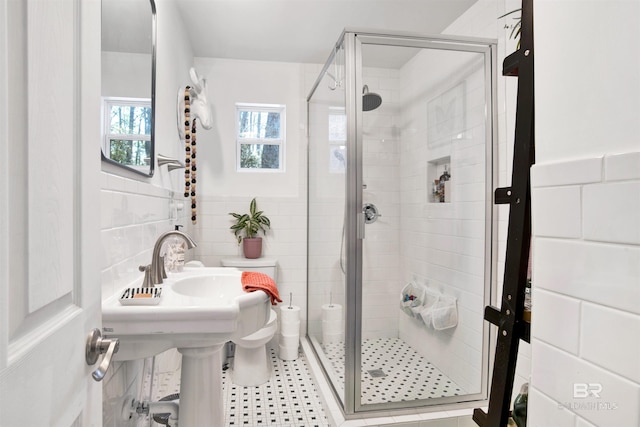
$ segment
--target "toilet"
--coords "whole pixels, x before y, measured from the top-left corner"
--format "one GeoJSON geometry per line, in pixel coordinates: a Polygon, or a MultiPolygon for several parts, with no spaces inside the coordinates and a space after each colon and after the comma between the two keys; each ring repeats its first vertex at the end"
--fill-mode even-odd
{"type": "MultiPolygon", "coordinates": [[[[261,329],[249,335],[232,341],[236,345],[233,365],[232,382],[237,385],[246,387],[261,385],[269,380],[271,373],[271,363],[268,356],[266,345],[275,335],[277,328],[277,313],[272,309],[266,325],[261,329]]],[[[242,271],[260,272],[266,274],[275,280],[277,279],[277,260],[273,258],[246,259],[241,257],[235,258],[223,258],[220,263],[224,267],[235,267],[242,271]]]]}

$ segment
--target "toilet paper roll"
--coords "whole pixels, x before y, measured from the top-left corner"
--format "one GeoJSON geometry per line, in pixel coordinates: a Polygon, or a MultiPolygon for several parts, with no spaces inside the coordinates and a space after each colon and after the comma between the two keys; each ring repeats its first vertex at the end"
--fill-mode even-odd
{"type": "Polygon", "coordinates": [[[281,324],[292,322],[296,322],[300,320],[300,307],[296,306],[285,306],[280,306],[280,312],[279,317],[281,324]]]}
{"type": "Polygon", "coordinates": [[[322,344],[338,343],[343,341],[343,334],[341,333],[324,333],[323,331],[322,340],[322,344]]]}
{"type": "Polygon", "coordinates": [[[339,304],[326,304],[321,306],[322,314],[322,320],[325,321],[342,320],[342,306],[339,304]]]}
{"type": "Polygon", "coordinates": [[[299,334],[300,330],[300,321],[296,321],[298,322],[289,322],[281,323],[280,326],[280,333],[289,335],[292,334],[299,334]]]}
{"type": "Polygon", "coordinates": [[[322,331],[328,333],[342,333],[343,331],[343,326],[342,321],[337,320],[335,321],[322,321],[322,331]]]}
{"type": "Polygon", "coordinates": [[[298,357],[298,347],[284,347],[280,345],[279,347],[279,351],[278,355],[280,359],[285,360],[296,360],[298,357]]]}
{"type": "Polygon", "coordinates": [[[297,349],[299,345],[299,334],[295,334],[287,335],[281,334],[279,338],[279,345],[282,347],[293,348],[297,349]]]}

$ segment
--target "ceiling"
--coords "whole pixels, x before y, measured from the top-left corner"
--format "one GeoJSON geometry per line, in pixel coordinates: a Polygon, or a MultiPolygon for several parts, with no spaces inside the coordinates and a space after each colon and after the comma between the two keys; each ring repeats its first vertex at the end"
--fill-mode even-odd
{"type": "Polygon", "coordinates": [[[187,27],[195,57],[206,57],[321,64],[325,62],[344,27],[361,29],[388,30],[425,34],[439,34],[477,0],[176,0],[179,10],[187,27]]]}

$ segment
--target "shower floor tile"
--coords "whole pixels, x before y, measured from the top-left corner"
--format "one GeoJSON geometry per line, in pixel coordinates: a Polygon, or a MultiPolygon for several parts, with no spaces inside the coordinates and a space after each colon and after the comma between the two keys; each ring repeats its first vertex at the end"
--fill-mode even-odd
{"type": "MultiPolygon", "coordinates": [[[[369,404],[415,400],[442,397],[456,396],[465,393],[461,388],[402,340],[395,338],[382,338],[363,341],[363,345],[361,386],[362,404],[369,404]]],[[[325,355],[329,360],[334,373],[332,377],[337,383],[336,388],[344,389],[344,343],[333,343],[321,345],[325,355]]]]}
{"type": "MultiPolygon", "coordinates": [[[[293,361],[283,361],[277,357],[275,350],[270,349],[270,357],[273,368],[269,382],[255,387],[243,387],[234,385],[231,381],[232,369],[223,370],[222,377],[225,412],[225,426],[239,426],[254,427],[258,426],[297,427],[328,427],[330,424],[324,412],[319,394],[313,381],[311,372],[306,362],[304,354],[300,353],[298,359],[293,361]]],[[[180,380],[180,369],[174,371],[155,374],[153,380],[153,399],[157,400],[168,395],[179,392],[180,380]]],[[[152,426],[161,426],[153,421],[152,426]]]]}

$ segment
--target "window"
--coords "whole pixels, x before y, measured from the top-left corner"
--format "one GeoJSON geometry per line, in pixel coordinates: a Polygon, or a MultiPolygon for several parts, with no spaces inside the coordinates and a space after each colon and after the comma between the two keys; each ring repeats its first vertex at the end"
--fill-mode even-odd
{"type": "Polygon", "coordinates": [[[280,172],[284,171],[285,115],[285,105],[260,104],[236,104],[237,118],[237,171],[269,171],[280,172]]]}
{"type": "Polygon", "coordinates": [[[329,173],[345,173],[346,167],[346,154],[347,126],[345,109],[340,107],[329,107],[328,124],[329,156],[329,173]]]}
{"type": "Polygon", "coordinates": [[[133,167],[141,166],[146,170],[151,160],[151,124],[152,126],[151,99],[121,98],[105,97],[103,101],[103,110],[104,114],[103,125],[103,152],[106,157],[121,164],[133,167]]]}

